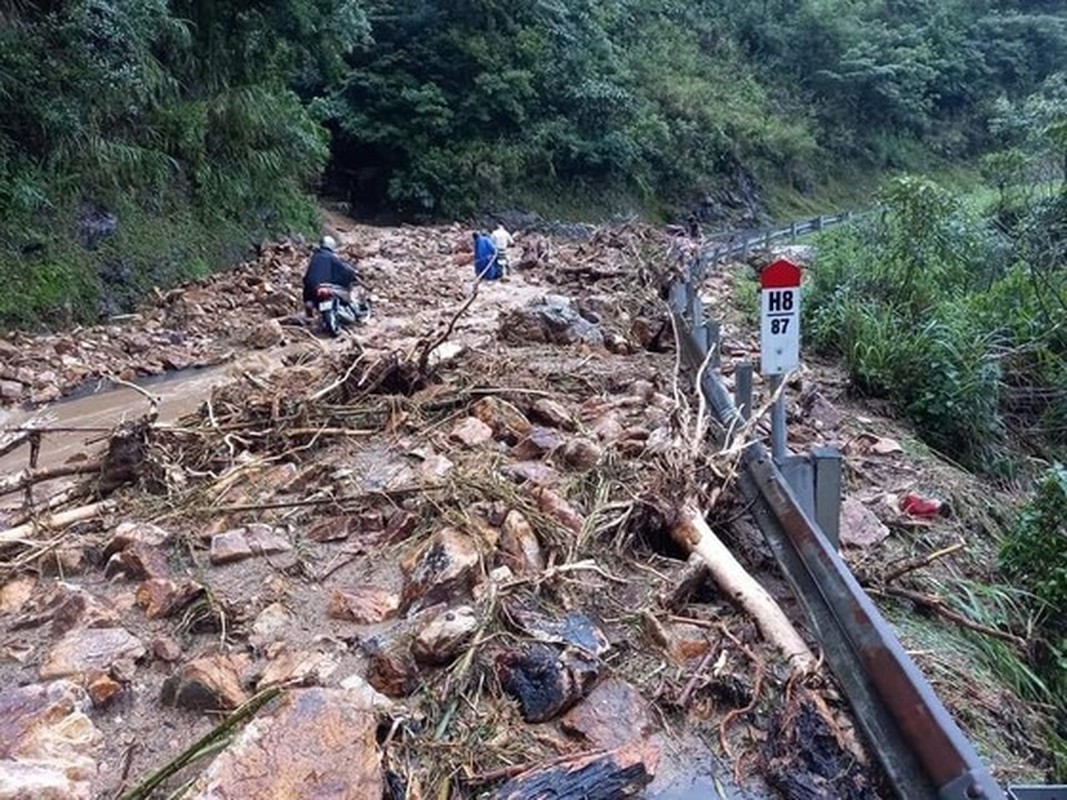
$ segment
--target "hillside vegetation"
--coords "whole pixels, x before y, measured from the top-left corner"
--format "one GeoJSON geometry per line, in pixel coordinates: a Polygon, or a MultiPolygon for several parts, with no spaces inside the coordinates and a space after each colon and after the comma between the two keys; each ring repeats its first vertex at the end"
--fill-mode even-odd
{"type": "MultiPolygon", "coordinates": [[[[219,0],[1,0],[0,13],[0,278],[8,289],[0,303],[0,323],[9,326],[55,325],[123,310],[153,285],[164,285],[227,263],[269,234],[312,228],[315,220],[306,194],[326,172],[327,188],[364,213],[437,219],[515,205],[559,214],[641,210],[661,214],[696,208],[711,216],[737,205],[749,220],[759,213],[758,186],[816,195],[837,170],[857,174],[972,158],[999,147],[1011,130],[994,124],[1004,107],[1032,96],[1063,101],[1062,80],[1053,74],[1067,59],[1067,30],[1059,3],[949,0],[724,0],[521,0],[282,0],[253,4],[219,0]]],[[[987,164],[994,176],[1013,165],[1011,153],[987,164]]]]}

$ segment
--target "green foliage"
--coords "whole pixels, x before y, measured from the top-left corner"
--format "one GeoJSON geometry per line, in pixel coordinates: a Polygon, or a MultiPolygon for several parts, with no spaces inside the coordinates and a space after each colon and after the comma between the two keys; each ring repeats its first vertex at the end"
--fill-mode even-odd
{"type": "Polygon", "coordinates": [[[1067,468],[1057,463],[1048,470],[1038,483],[1034,497],[1021,512],[1004,545],[1001,555],[1006,573],[1037,598],[1046,610],[1046,626],[1051,630],[1067,635],[1067,468]]]}
{"type": "Polygon", "coordinates": [[[1067,339],[1062,332],[1067,321],[1067,281],[1062,269],[1046,268],[1021,260],[1030,253],[1024,240],[1007,238],[987,221],[978,218],[955,196],[927,180],[904,177],[890,183],[883,193],[881,211],[860,224],[824,236],[806,300],[807,339],[816,349],[843,357],[858,391],[887,398],[912,421],[929,444],[974,467],[995,471],[1004,468],[1005,436],[1009,430],[1040,454],[1062,453],[1067,445],[1067,430],[1059,421],[1067,394],[1067,339]]]}
{"type": "Polygon", "coordinates": [[[344,51],[366,35],[366,22],[355,3],[338,0],[280,0],[248,11],[241,3],[150,0],[75,0],[62,4],[27,3],[14,5],[12,24],[0,28],[0,177],[0,275],[13,290],[0,303],[0,325],[62,324],[125,308],[151,285],[172,283],[195,273],[207,259],[232,259],[265,235],[309,227],[313,219],[305,188],[320,174],[328,156],[328,133],[312,118],[293,89],[319,86],[339,76],[344,51]],[[113,234],[100,238],[86,233],[86,225],[106,212],[117,221],[113,234]]]}

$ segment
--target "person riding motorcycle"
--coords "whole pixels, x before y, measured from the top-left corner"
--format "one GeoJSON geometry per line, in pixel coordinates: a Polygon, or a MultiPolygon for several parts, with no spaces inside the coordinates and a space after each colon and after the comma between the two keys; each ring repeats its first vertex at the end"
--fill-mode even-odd
{"type": "Polygon", "coordinates": [[[337,244],[332,236],[327,235],[322,238],[319,246],[312,255],[303,277],[303,299],[307,318],[313,317],[316,306],[318,286],[331,285],[344,289],[349,298],[346,304],[351,305],[350,293],[359,276],[355,267],[342,260],[336,253],[337,244]]]}

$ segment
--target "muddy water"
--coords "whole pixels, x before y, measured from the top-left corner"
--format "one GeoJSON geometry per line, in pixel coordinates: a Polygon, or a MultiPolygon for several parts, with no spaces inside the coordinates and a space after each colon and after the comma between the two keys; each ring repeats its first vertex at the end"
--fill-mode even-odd
{"type": "MultiPolygon", "coordinates": [[[[125,420],[139,418],[149,410],[149,402],[144,395],[130,388],[110,388],[57,402],[43,408],[28,411],[17,409],[0,409],[0,432],[31,423],[40,427],[69,429],[47,434],[43,439],[38,466],[44,468],[62,464],[77,456],[89,454],[99,447],[98,441],[112,428],[125,420]]],[[[214,387],[229,380],[232,368],[222,366],[178,372],[144,383],[142,389],[158,399],[159,421],[171,422],[196,409],[214,387]]],[[[15,473],[27,466],[29,448],[24,445],[0,459],[0,475],[15,473]]]]}

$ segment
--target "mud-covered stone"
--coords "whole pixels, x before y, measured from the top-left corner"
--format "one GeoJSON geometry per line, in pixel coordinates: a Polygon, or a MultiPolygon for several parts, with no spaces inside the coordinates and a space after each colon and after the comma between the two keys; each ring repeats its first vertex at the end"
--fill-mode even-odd
{"type": "Polygon", "coordinates": [[[474,634],[478,627],[479,621],[474,609],[469,606],[461,606],[444,611],[437,615],[419,630],[413,641],[412,652],[418,662],[435,665],[447,664],[461,653],[464,646],[474,634]]]}
{"type": "Polygon", "coordinates": [[[268,605],[259,612],[253,622],[249,642],[255,647],[261,647],[271,643],[282,633],[293,620],[292,615],[279,601],[268,605]]]}
{"type": "Polygon", "coordinates": [[[493,429],[483,421],[473,416],[469,416],[457,423],[450,432],[449,437],[469,448],[474,448],[482,445],[492,440],[493,436],[493,429]]]}
{"type": "Polygon", "coordinates": [[[575,754],[562,760],[556,759],[546,764],[533,767],[511,778],[491,795],[491,800],[540,800],[544,798],[572,798],[584,800],[615,800],[619,798],[643,797],[642,789],[650,784],[655,776],[661,753],[655,742],[634,741],[614,750],[575,754]]]}
{"type": "Polygon", "coordinates": [[[40,669],[40,679],[45,680],[68,678],[81,682],[91,670],[109,672],[116,663],[126,659],[140,659],[147,653],[142,642],[123,628],[78,628],[69,632],[52,647],[40,669]]]}
{"type": "Polygon", "coordinates": [[[847,497],[842,502],[840,512],[840,540],[843,545],[855,547],[868,547],[878,543],[889,537],[890,531],[867,505],[855,498],[847,497]]]}
{"type": "Polygon", "coordinates": [[[291,797],[306,800],[365,800],[383,797],[383,779],[376,739],[378,712],[367,703],[363,694],[342,689],[312,688],[289,690],[274,708],[257,716],[225,751],[217,757],[195,784],[192,796],[197,800],[218,800],[222,798],[255,798],[263,800],[284,800],[291,797]]]}
{"type": "Polygon", "coordinates": [[[154,619],[171,616],[181,611],[204,593],[204,586],[191,579],[180,579],[152,578],[141,583],[136,590],[136,603],[143,608],[148,619],[154,619]]]}
{"type": "Polygon", "coordinates": [[[100,628],[116,626],[119,620],[119,614],[110,601],[92,594],[84,588],[63,582],[59,582],[42,599],[40,605],[42,612],[33,619],[27,620],[24,626],[29,627],[51,620],[51,633],[57,636],[65,634],[76,628],[100,628]]]}
{"type": "Polygon", "coordinates": [[[500,653],[496,659],[496,672],[501,686],[507,694],[518,701],[523,718],[530,723],[542,722],[552,719],[572,706],[584,696],[595,682],[599,669],[597,660],[576,649],[561,650],[549,645],[536,644],[500,653]]]}
{"type": "Polygon", "coordinates": [[[557,344],[566,345],[577,344],[602,345],[603,335],[599,327],[585,319],[571,304],[568,298],[551,295],[531,302],[526,306],[501,313],[499,335],[502,340],[516,345],[541,344],[557,344]]]}
{"type": "Polygon", "coordinates": [[[561,452],[562,461],[570,468],[580,470],[588,470],[598,466],[603,456],[603,450],[599,445],[592,441],[583,437],[576,437],[566,442],[561,452]]]}
{"type": "Polygon", "coordinates": [[[235,709],[249,699],[242,685],[241,672],[248,667],[248,659],[240,656],[215,655],[198,658],[185,664],[177,673],[164,681],[161,693],[161,702],[165,705],[197,711],[226,711],[235,709]]]}
{"type": "Polygon", "coordinates": [[[127,521],[119,524],[115,529],[111,539],[105,548],[104,555],[108,557],[136,543],[158,548],[162,547],[172,539],[172,534],[160,527],[151,523],[138,521],[127,521]]]}
{"type": "Polygon", "coordinates": [[[655,728],[648,704],[637,689],[630,684],[616,679],[610,678],[599,683],[588,696],[564,715],[560,722],[562,729],[569,733],[581,735],[595,747],[611,749],[624,745],[632,741],[645,739],[655,728]]]}
{"type": "Polygon", "coordinates": [[[360,587],[346,590],[335,589],[331,594],[328,606],[328,615],[333,618],[367,625],[379,623],[395,615],[400,605],[400,598],[397,594],[373,587],[360,587]]]}
{"type": "Polygon", "coordinates": [[[165,662],[175,662],[179,660],[182,654],[181,646],[171,637],[163,636],[152,641],[150,646],[152,654],[158,659],[165,662]]]}
{"type": "Polygon", "coordinates": [[[532,406],[530,410],[531,417],[546,425],[560,429],[570,431],[575,430],[577,426],[573,416],[563,404],[549,398],[539,398],[532,406]]]}
{"type": "Polygon", "coordinates": [[[564,527],[576,534],[580,534],[584,526],[584,519],[560,494],[544,486],[533,488],[531,494],[537,503],[540,510],[557,521],[564,527]]]}
{"type": "Polygon", "coordinates": [[[509,402],[494,396],[487,396],[476,402],[470,411],[473,415],[491,428],[495,437],[513,444],[529,434],[531,428],[531,424],[524,414],[515,406],[509,402]]]}
{"type": "Polygon", "coordinates": [[[267,687],[292,682],[296,682],[305,685],[323,684],[338,668],[338,661],[332,654],[315,649],[306,651],[293,649],[283,642],[278,642],[268,648],[267,655],[269,661],[257,683],[257,689],[261,690],[267,687]]]}
{"type": "Polygon", "coordinates": [[[505,606],[505,612],[510,622],[524,634],[540,642],[576,647],[594,656],[601,656],[610,650],[611,645],[603,631],[586,614],[579,612],[572,612],[558,619],[533,610],[510,604],[505,606]]]}
{"type": "Polygon", "coordinates": [[[214,535],[211,539],[209,558],[212,564],[221,566],[243,560],[252,556],[253,554],[243,530],[238,529],[214,535]]]}
{"type": "Polygon", "coordinates": [[[242,338],[242,343],[246,346],[253,349],[268,349],[278,346],[284,338],[284,332],[278,320],[267,320],[252,326],[242,338]]]}
{"type": "Polygon", "coordinates": [[[537,425],[533,425],[528,434],[521,439],[511,451],[511,456],[519,460],[532,460],[539,459],[560,447],[564,444],[564,439],[558,430],[537,425]]]}
{"type": "Polygon", "coordinates": [[[506,556],[507,563],[515,574],[536,574],[543,570],[545,565],[544,558],[539,541],[532,527],[524,515],[516,510],[510,510],[504,520],[500,541],[500,549],[506,556]]]}
{"type": "Polygon", "coordinates": [[[446,599],[469,588],[480,562],[480,553],[474,538],[454,528],[444,528],[433,536],[427,544],[401,565],[407,576],[402,595],[402,606],[406,607],[417,600],[423,606],[446,599]]]}
{"type": "Polygon", "coordinates": [[[411,641],[408,635],[373,637],[363,643],[363,648],[369,657],[367,681],[376,690],[389,697],[400,698],[410,695],[418,686],[418,667],[411,651],[411,641]]]}
{"type": "Polygon", "coordinates": [[[123,578],[137,580],[149,578],[165,578],[170,573],[166,554],[158,547],[142,542],[132,542],[126,547],[110,556],[105,568],[105,575],[108,579],[123,578]]]}
{"type": "Polygon", "coordinates": [[[528,483],[538,486],[553,486],[559,482],[559,474],[551,467],[540,461],[529,460],[510,463],[503,465],[500,470],[503,475],[518,483],[528,483]]]}
{"type": "Polygon", "coordinates": [[[21,800],[39,799],[88,800],[92,797],[91,784],[97,772],[95,756],[101,736],[87,715],[91,707],[89,696],[82,688],[68,681],[58,680],[53,682],[0,690],[0,797],[21,800]]]}

